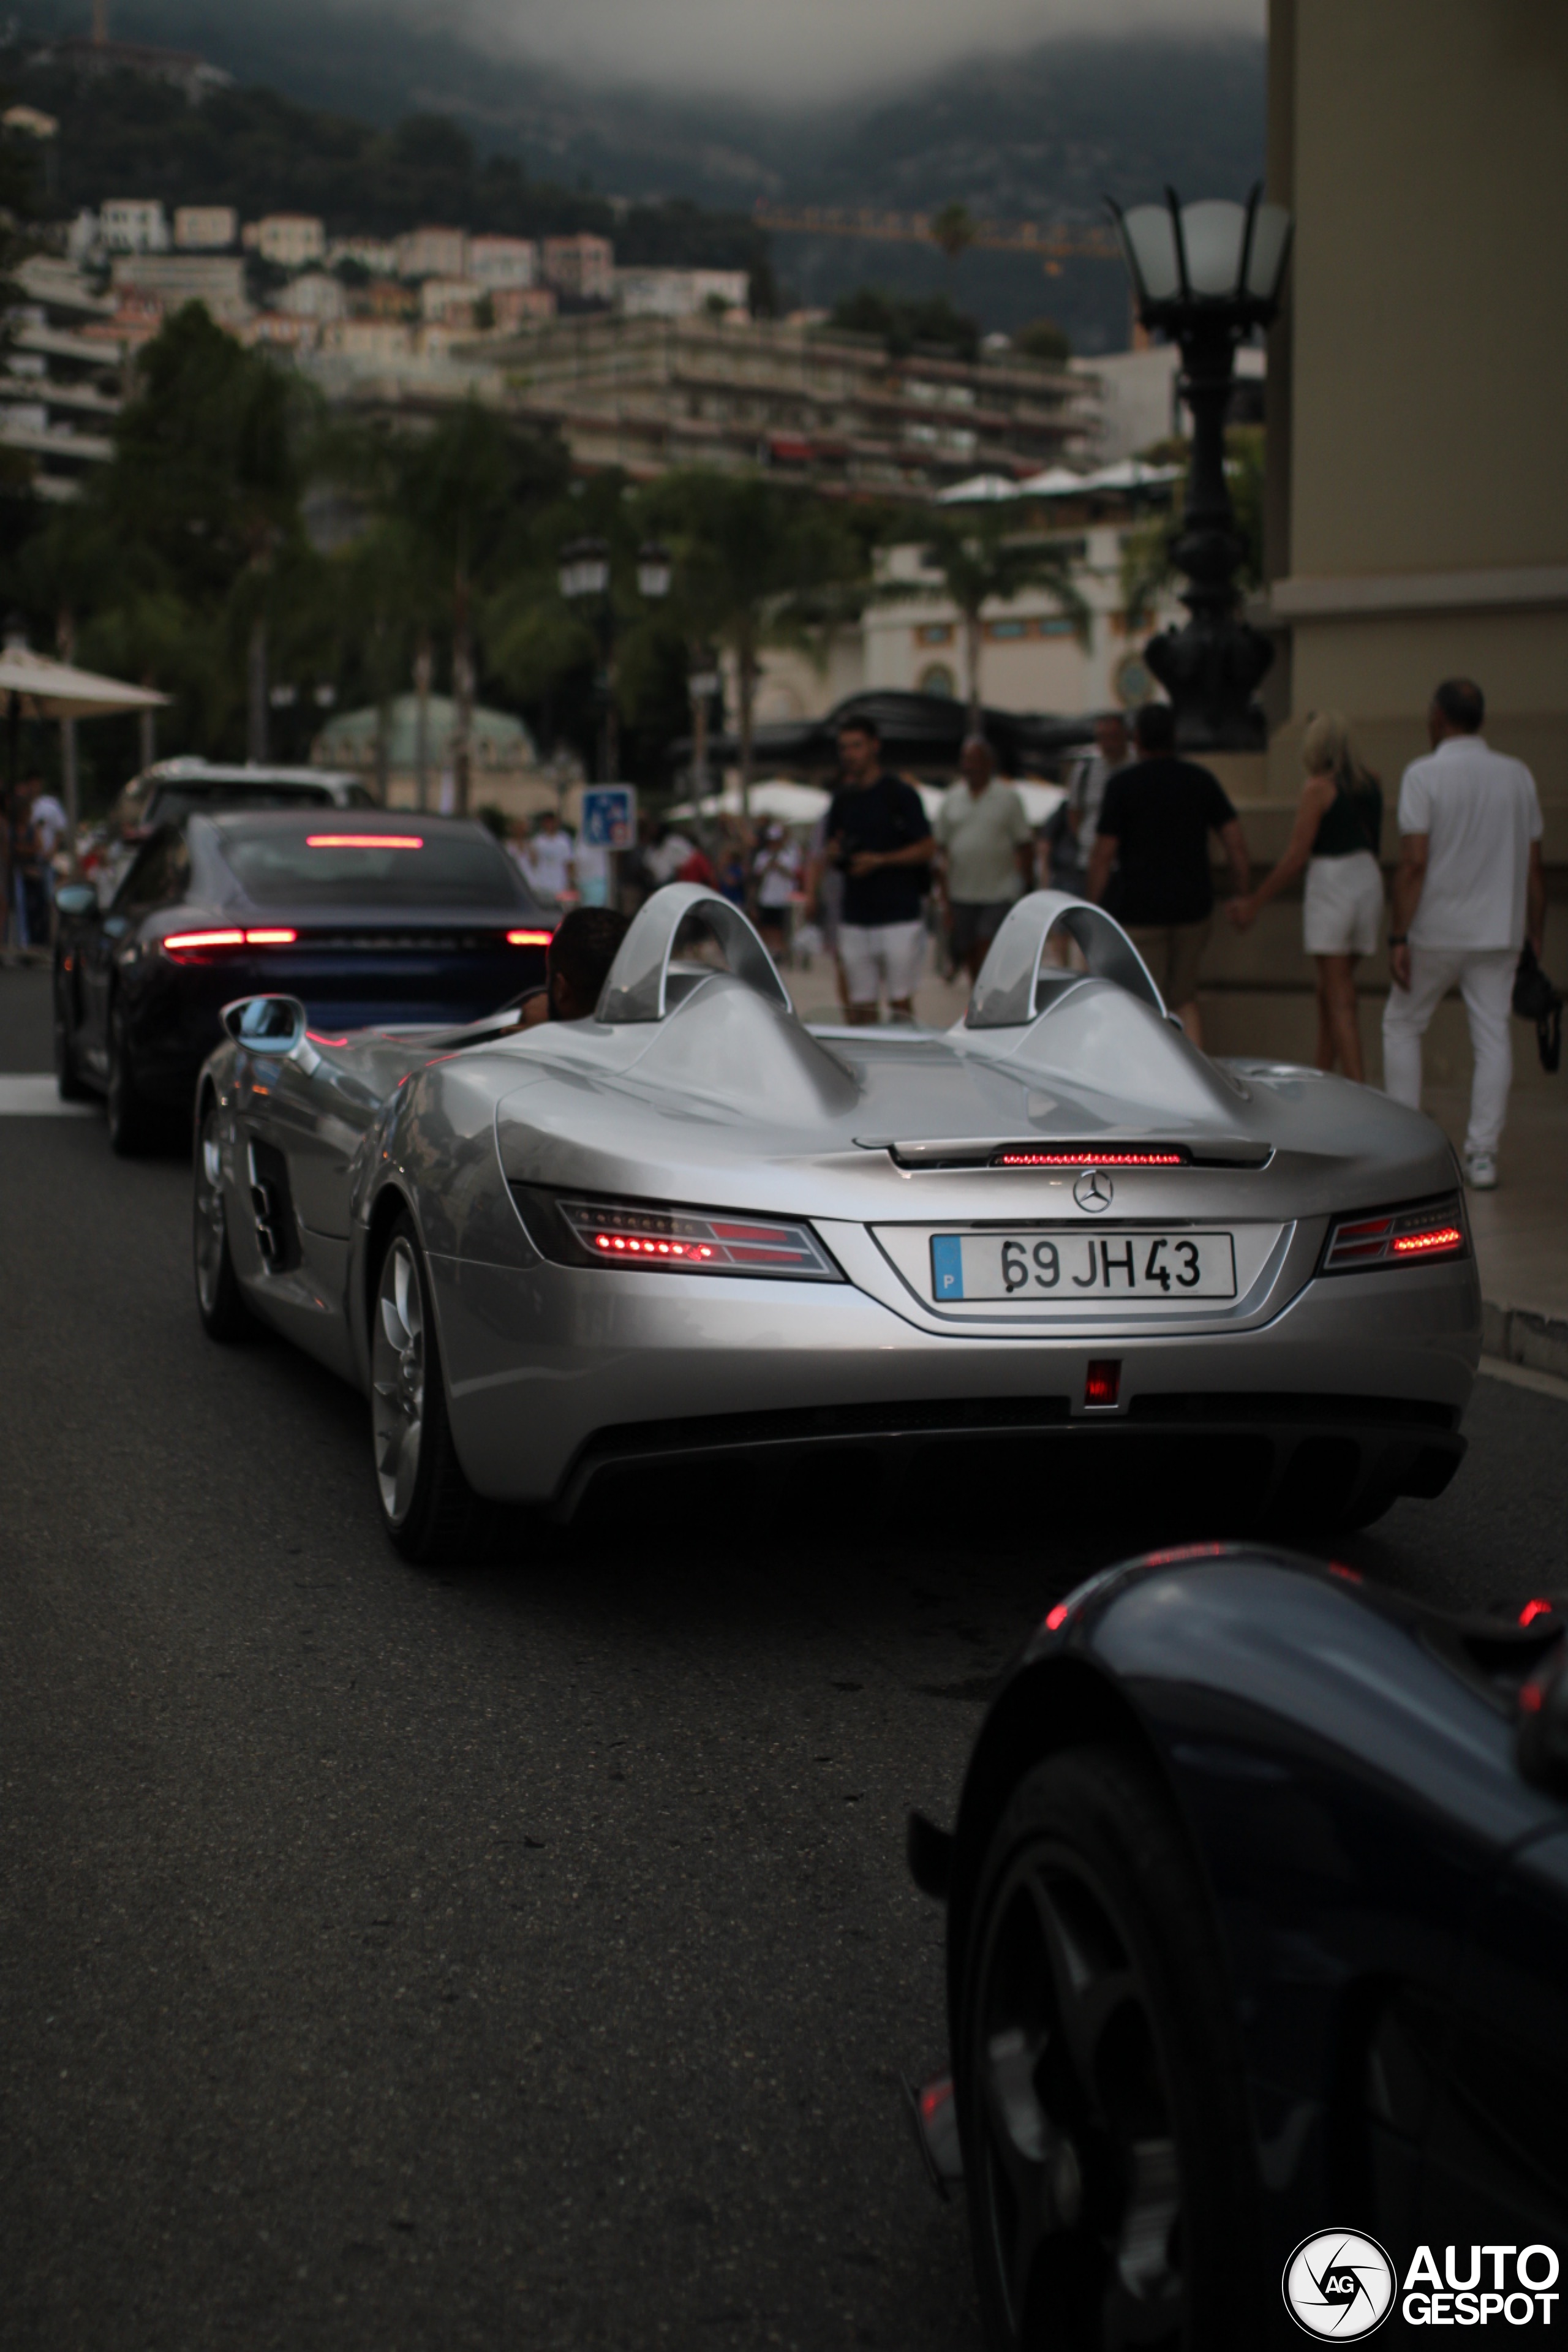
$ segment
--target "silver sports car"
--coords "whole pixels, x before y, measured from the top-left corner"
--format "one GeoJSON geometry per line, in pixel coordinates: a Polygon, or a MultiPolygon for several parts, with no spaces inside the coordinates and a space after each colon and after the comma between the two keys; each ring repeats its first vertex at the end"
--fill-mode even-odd
{"type": "Polygon", "coordinates": [[[534,1503],[566,1517],[602,1474],[731,1453],[784,1465],[844,1446],[975,1457],[1004,1446],[1047,1449],[1047,1474],[1087,1467],[1108,1486],[1196,1478],[1228,1530],[1268,1515],[1363,1526],[1400,1496],[1437,1496],[1455,1472],[1480,1338],[1479,1291],[1455,1155],[1435,1124],[1370,1090],[1291,1066],[1209,1059],[1185,1041],[1128,937],[1098,908],[1051,891],[1025,898],[1002,924],[962,1022],[949,1031],[806,1026],[744,916],[700,887],[670,885],[649,899],[626,932],[592,1018],[518,1029],[511,1013],[465,1029],[312,1034],[296,1000],[267,995],[233,1003],[197,1088],[195,1209],[195,1277],[203,1322],[223,1339],[258,1317],[369,1393],[376,1487],[388,1533],[409,1557],[437,1559],[470,1543],[485,1503],[534,1503]]]}

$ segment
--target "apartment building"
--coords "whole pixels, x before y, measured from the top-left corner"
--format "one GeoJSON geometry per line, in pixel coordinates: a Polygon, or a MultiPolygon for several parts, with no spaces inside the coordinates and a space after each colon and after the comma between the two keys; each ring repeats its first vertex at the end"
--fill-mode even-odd
{"type": "Polygon", "coordinates": [[[690,318],[711,309],[746,310],[749,301],[749,279],[747,271],[702,268],[617,267],[614,274],[614,299],[616,310],[627,317],[690,318]]]}
{"type": "Polygon", "coordinates": [[[9,315],[0,376],[0,445],[29,460],[34,491],[53,503],[78,497],[84,476],[112,456],[111,430],[121,406],[121,377],[126,346],[114,331],[116,304],[89,291],[74,268],[42,256],[23,261],[16,274],[23,300],[9,315]]]}
{"type": "Polygon", "coordinates": [[[704,316],[678,320],[616,316],[563,318],[517,336],[458,346],[458,362],[499,373],[495,394],[525,420],[562,433],[580,467],[617,466],[646,479],[672,466],[698,464],[741,469],[759,464],[828,492],[927,495],[982,468],[1019,479],[1058,461],[1082,439],[1082,387],[1068,373],[1002,360],[971,364],[927,351],[893,360],[879,341],[789,322],[752,320],[742,314],[727,322],[704,316]]]}
{"type": "Polygon", "coordinates": [[[580,299],[611,301],[615,289],[615,259],[613,244],[602,237],[585,232],[544,239],[542,250],[542,270],[544,280],[562,295],[580,299]]]}
{"type": "Polygon", "coordinates": [[[468,239],[467,276],[489,292],[533,288],[538,282],[540,275],[540,252],[536,240],[495,235],[482,235],[468,239]]]}
{"type": "Polygon", "coordinates": [[[106,200],[100,208],[97,224],[98,242],[111,254],[162,254],[169,250],[171,240],[169,225],[163,204],[159,200],[122,198],[106,200]]]}
{"type": "Polygon", "coordinates": [[[396,239],[397,274],[406,279],[463,279],[468,277],[467,232],[461,228],[425,225],[396,239]]]}
{"type": "Polygon", "coordinates": [[[273,266],[290,270],[307,268],[324,260],[326,250],[325,226],[319,216],[287,214],[266,216],[255,224],[247,225],[243,233],[243,243],[273,266]]]}
{"type": "Polygon", "coordinates": [[[191,301],[202,302],[218,324],[236,330],[250,318],[253,308],[247,292],[244,261],[238,257],[194,254],[152,253],[121,257],[113,263],[110,282],[116,292],[133,291],[155,298],[166,310],[174,310],[191,301]]]}
{"type": "Polygon", "coordinates": [[[237,244],[239,235],[238,215],[233,207],[226,205],[200,205],[178,207],[174,215],[174,244],[176,251],[226,251],[237,244]]]}

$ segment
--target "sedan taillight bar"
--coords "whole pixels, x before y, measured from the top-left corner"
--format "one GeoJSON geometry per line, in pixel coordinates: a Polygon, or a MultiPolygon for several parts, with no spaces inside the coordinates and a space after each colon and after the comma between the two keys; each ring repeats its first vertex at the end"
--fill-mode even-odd
{"type": "Polygon", "coordinates": [[[248,947],[286,946],[297,943],[297,930],[284,927],[242,929],[230,927],[175,933],[165,936],[161,943],[163,953],[177,961],[198,960],[209,953],[248,947]]]}
{"type": "Polygon", "coordinates": [[[1358,1214],[1336,1219],[1330,1231],[1320,1270],[1326,1275],[1466,1256],[1469,1251],[1462,1208],[1458,1194],[1412,1208],[1358,1214]]]}

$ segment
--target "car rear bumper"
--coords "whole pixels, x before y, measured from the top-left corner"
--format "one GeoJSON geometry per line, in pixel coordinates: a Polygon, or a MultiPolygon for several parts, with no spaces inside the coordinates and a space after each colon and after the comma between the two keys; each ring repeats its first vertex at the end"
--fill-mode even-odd
{"type": "Polygon", "coordinates": [[[769,1457],[868,1445],[908,1454],[938,1446],[1086,1446],[1194,1465],[1240,1444],[1251,1448],[1249,1479],[1258,1491],[1335,1489],[1342,1504],[1381,1484],[1391,1492],[1438,1493],[1464,1450],[1458,1430],[1479,1353],[1479,1291],[1472,1261],[1310,1282],[1262,1328],[1203,1335],[966,1338],[922,1331],[854,1286],[736,1280],[538,1265],[524,1271],[431,1258],[458,1453],[474,1486],[491,1498],[550,1503],[568,1514],[597,1478],[656,1462],[722,1454],[769,1457]],[[1089,1365],[1110,1358],[1121,1366],[1115,1408],[1086,1405],[1089,1365]]]}

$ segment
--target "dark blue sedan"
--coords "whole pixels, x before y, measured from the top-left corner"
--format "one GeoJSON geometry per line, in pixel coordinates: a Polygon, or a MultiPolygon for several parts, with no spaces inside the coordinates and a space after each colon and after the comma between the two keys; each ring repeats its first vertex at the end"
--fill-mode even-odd
{"type": "Polygon", "coordinates": [[[311,1024],[331,1034],[383,1025],[460,1023],[483,1015],[542,982],[551,927],[511,860],[475,821],[355,809],[192,814],[184,824],[161,827],[143,845],[105,910],[83,890],[61,891],[55,967],[56,1065],[61,1096],[107,1095],[111,1145],[122,1154],[141,1150],[189,1112],[197,1070],[220,1036],[220,1007],[247,993],[285,992],[304,1001],[311,1024]]]}

